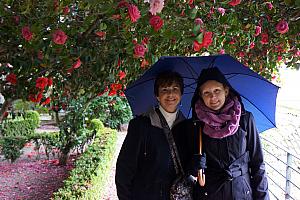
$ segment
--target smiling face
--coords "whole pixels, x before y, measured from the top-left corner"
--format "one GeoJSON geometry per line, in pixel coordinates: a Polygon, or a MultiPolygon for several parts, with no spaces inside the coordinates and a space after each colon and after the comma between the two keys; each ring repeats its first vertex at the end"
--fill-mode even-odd
{"type": "Polygon", "coordinates": [[[218,82],[214,80],[209,80],[203,84],[200,88],[199,92],[199,96],[201,96],[205,105],[209,108],[216,111],[221,109],[223,106],[225,102],[227,96],[229,92],[229,88],[224,86],[223,84],[218,82]]]}
{"type": "Polygon", "coordinates": [[[172,85],[166,86],[159,86],[158,91],[158,96],[156,96],[157,99],[164,110],[170,113],[171,113],[175,112],[179,103],[181,99],[181,94],[182,96],[181,90],[179,84],[175,83],[170,84],[172,85]]]}

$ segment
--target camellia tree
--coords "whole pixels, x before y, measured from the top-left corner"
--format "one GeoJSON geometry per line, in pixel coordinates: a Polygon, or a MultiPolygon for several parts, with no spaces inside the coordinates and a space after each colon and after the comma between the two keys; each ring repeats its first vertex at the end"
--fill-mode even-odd
{"type": "MultiPolygon", "coordinates": [[[[128,83],[134,80],[155,62],[160,56],[173,55],[197,56],[211,54],[230,54],[268,79],[274,78],[277,74],[279,65],[283,63],[292,68],[299,68],[300,46],[299,41],[300,33],[299,29],[300,5],[299,0],[252,1],[238,0],[209,1],[199,0],[93,0],[89,1],[77,0],[43,0],[39,1],[31,0],[1,0],[0,5],[0,68],[1,74],[0,91],[5,98],[5,102],[0,111],[2,121],[5,112],[12,101],[20,98],[25,99],[44,105],[51,104],[56,109],[62,107],[66,110],[71,109],[68,102],[82,97],[86,99],[80,109],[69,113],[74,115],[71,121],[65,121],[63,127],[68,127],[71,123],[76,124],[80,118],[74,114],[82,112],[92,99],[107,92],[109,96],[117,95],[124,96],[123,91],[128,83]]],[[[69,132],[68,128],[65,134],[73,137],[74,133],[69,132]]],[[[74,131],[80,127],[75,126],[74,131]]]]}

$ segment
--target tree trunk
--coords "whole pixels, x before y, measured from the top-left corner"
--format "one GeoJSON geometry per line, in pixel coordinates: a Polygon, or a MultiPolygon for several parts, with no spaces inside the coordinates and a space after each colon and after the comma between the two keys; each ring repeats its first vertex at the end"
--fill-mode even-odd
{"type": "Polygon", "coordinates": [[[1,124],[3,120],[5,115],[5,112],[7,112],[9,107],[11,104],[13,100],[9,98],[7,99],[6,99],[1,108],[0,113],[0,122],[1,124]]]}

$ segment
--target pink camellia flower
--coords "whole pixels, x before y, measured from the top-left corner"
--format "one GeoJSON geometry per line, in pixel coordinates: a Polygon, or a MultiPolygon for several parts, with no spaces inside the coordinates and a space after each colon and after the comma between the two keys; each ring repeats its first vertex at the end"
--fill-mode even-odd
{"type": "Polygon", "coordinates": [[[225,54],[225,50],[223,49],[222,48],[219,52],[219,54],[225,54]]]}
{"type": "Polygon", "coordinates": [[[221,15],[221,16],[225,16],[224,15],[226,11],[226,9],[220,7],[220,8],[217,9],[218,11],[221,15]]]}
{"type": "Polygon", "coordinates": [[[149,11],[152,15],[156,15],[156,14],[161,12],[164,6],[164,0],[150,0],[149,3],[150,3],[150,7],[149,11]]]}
{"type": "Polygon", "coordinates": [[[200,18],[196,18],[194,21],[195,24],[198,25],[202,25],[203,23],[202,19],[200,18]]]}
{"type": "Polygon", "coordinates": [[[121,80],[126,77],[126,73],[122,71],[119,71],[118,75],[120,80],[121,80]]]}
{"type": "Polygon", "coordinates": [[[269,10],[271,10],[273,7],[272,3],[270,2],[266,2],[266,5],[269,10]]]}
{"type": "Polygon", "coordinates": [[[70,13],[70,8],[67,6],[65,6],[63,10],[63,14],[66,15],[70,13]]]}
{"type": "Polygon", "coordinates": [[[260,43],[263,44],[267,44],[268,42],[268,34],[266,33],[262,33],[261,35],[261,39],[260,43]]]}
{"type": "Polygon", "coordinates": [[[253,42],[251,42],[249,46],[249,49],[253,49],[255,47],[255,43],[253,42]]]}
{"type": "Polygon", "coordinates": [[[254,37],[255,36],[256,38],[261,32],[261,26],[256,26],[255,31],[254,37]]]}
{"type": "Polygon", "coordinates": [[[76,62],[72,65],[72,68],[75,69],[79,68],[81,65],[81,60],[78,58],[76,62]]]}
{"type": "Polygon", "coordinates": [[[137,58],[143,58],[146,52],[147,52],[147,48],[142,44],[136,44],[134,50],[134,57],[137,58]]]}
{"type": "Polygon", "coordinates": [[[299,57],[300,55],[300,50],[297,50],[294,55],[296,56],[294,57],[299,57]]]}
{"type": "Polygon", "coordinates": [[[13,73],[11,73],[6,76],[6,81],[12,84],[12,85],[16,85],[17,81],[17,78],[15,74],[13,73]]]}
{"type": "Polygon", "coordinates": [[[149,37],[144,37],[143,41],[142,39],[142,44],[145,45],[147,45],[149,42],[149,37]]]}
{"type": "Polygon", "coordinates": [[[22,35],[25,40],[30,41],[32,39],[33,35],[31,31],[30,30],[29,26],[26,26],[22,28],[22,35]]]}
{"type": "Polygon", "coordinates": [[[277,61],[281,61],[282,60],[282,56],[278,55],[277,60],[277,61]]]}
{"type": "Polygon", "coordinates": [[[62,45],[65,43],[68,37],[65,33],[65,32],[59,29],[55,31],[52,35],[52,41],[57,44],[62,45]]]}
{"type": "Polygon", "coordinates": [[[20,21],[20,16],[13,16],[13,19],[16,25],[19,25],[20,21]]]}
{"type": "Polygon", "coordinates": [[[149,23],[153,28],[156,32],[157,31],[163,26],[164,22],[161,18],[160,16],[155,15],[151,17],[149,21],[149,23]]]}
{"type": "Polygon", "coordinates": [[[231,0],[228,4],[232,6],[235,6],[240,4],[241,2],[241,0],[231,0]]]}
{"type": "Polygon", "coordinates": [[[128,5],[128,13],[131,21],[133,22],[137,22],[137,20],[141,17],[140,12],[137,6],[136,6],[132,4],[128,5]]]}
{"type": "Polygon", "coordinates": [[[243,58],[245,55],[246,54],[242,51],[241,50],[238,54],[239,57],[243,58]]]}
{"type": "Polygon", "coordinates": [[[276,30],[280,33],[282,34],[286,33],[289,29],[288,24],[285,20],[281,20],[276,26],[276,30]]]}

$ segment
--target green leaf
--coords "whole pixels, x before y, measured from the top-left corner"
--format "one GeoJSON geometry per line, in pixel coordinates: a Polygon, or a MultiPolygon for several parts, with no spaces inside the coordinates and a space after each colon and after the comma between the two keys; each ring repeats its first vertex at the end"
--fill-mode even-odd
{"type": "Polygon", "coordinates": [[[203,37],[203,33],[200,33],[196,38],[196,40],[200,43],[202,43],[203,37]]]}
{"type": "Polygon", "coordinates": [[[194,7],[190,13],[190,15],[189,15],[191,19],[195,19],[197,14],[197,11],[199,11],[195,8],[194,7]]]}

